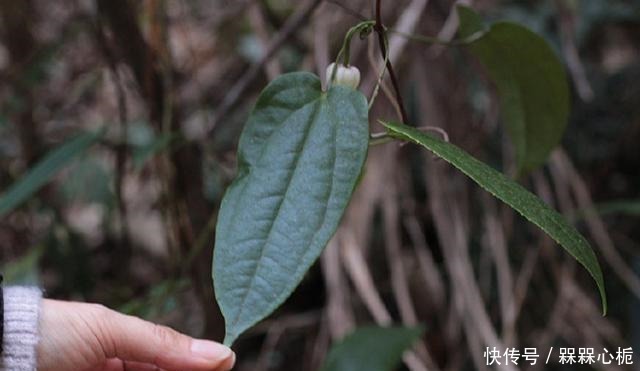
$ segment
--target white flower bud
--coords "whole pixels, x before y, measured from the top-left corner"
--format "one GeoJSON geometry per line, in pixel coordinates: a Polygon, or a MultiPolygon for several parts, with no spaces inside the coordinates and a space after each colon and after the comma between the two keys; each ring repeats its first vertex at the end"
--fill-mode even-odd
{"type": "MultiPolygon", "coordinates": [[[[360,81],[360,72],[357,67],[353,66],[345,66],[342,64],[338,64],[334,80],[334,85],[341,85],[349,87],[353,89],[357,89],[359,85],[360,81]]],[[[335,63],[331,63],[326,70],[326,77],[327,85],[328,87],[334,69],[335,63]]]]}

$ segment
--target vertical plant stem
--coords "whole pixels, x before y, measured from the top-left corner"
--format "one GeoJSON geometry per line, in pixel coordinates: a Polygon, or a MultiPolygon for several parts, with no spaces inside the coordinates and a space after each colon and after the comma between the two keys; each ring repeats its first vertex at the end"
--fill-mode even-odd
{"type": "Polygon", "coordinates": [[[105,27],[102,20],[99,16],[94,26],[95,30],[95,36],[104,56],[107,65],[111,74],[116,94],[118,110],[119,138],[119,142],[115,148],[115,173],[114,182],[116,205],[119,219],[118,228],[120,246],[129,254],[130,248],[129,233],[127,221],[127,207],[123,193],[123,184],[125,176],[128,151],[127,135],[128,129],[128,109],[126,99],[126,95],[121,77],[118,70],[117,59],[109,45],[105,33],[105,27]]]}
{"type": "Polygon", "coordinates": [[[390,59],[386,57],[387,55],[387,47],[385,41],[385,35],[386,31],[381,18],[381,0],[376,0],[375,19],[376,22],[374,28],[378,36],[379,47],[382,55],[386,62],[386,67],[389,73],[390,79],[396,95],[396,99],[399,107],[400,108],[401,118],[404,123],[408,123],[409,122],[397,79],[390,59]]]}

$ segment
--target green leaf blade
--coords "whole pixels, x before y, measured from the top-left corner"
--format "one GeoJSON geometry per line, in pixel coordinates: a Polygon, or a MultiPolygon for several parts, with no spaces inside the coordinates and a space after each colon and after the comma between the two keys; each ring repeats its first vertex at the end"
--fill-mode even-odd
{"type": "Polygon", "coordinates": [[[421,145],[458,169],[491,194],[508,205],[532,223],[541,229],[559,244],[582,265],[583,265],[595,281],[598,287],[602,301],[603,313],[607,313],[607,302],[603,275],[596,256],[586,239],[580,234],[558,213],[533,194],[517,183],[509,179],[501,173],[473,157],[458,147],[450,143],[437,139],[409,126],[397,123],[381,122],[394,137],[421,145]]]}
{"type": "Polygon", "coordinates": [[[101,130],[93,133],[85,133],[69,140],[51,151],[31,169],[30,169],[26,175],[12,185],[0,198],[0,216],[4,216],[25,201],[52,179],[55,174],[84,152],[103,136],[105,131],[101,130]]]}
{"type": "Polygon", "coordinates": [[[214,255],[213,274],[216,297],[225,318],[227,333],[224,341],[228,346],[244,331],[274,311],[293,291],[334,233],[350,198],[365,160],[368,147],[368,114],[366,98],[358,92],[341,86],[332,87],[327,93],[322,92],[319,79],[314,75],[307,73],[290,73],[275,79],[261,94],[242,134],[238,150],[238,176],[225,193],[218,218],[214,255]]]}
{"type": "MultiPolygon", "coordinates": [[[[545,162],[549,154],[560,142],[568,121],[570,101],[567,77],[562,63],[553,50],[543,38],[519,24],[508,22],[497,22],[489,27],[484,34],[469,44],[469,49],[484,66],[497,88],[501,104],[502,115],[509,135],[515,147],[518,170],[521,174],[534,170],[545,162]]],[[[463,37],[467,37],[483,29],[478,16],[472,9],[459,5],[460,32],[463,37]]]]}
{"type": "Polygon", "coordinates": [[[321,371],[392,371],[397,368],[401,360],[403,352],[416,342],[423,332],[423,328],[387,327],[362,327],[347,336],[332,348],[321,371]]]}

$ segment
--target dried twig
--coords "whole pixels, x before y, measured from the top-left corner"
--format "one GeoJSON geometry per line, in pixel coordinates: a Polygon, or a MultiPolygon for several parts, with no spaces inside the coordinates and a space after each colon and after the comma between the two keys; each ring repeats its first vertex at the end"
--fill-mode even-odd
{"type": "Polygon", "coordinates": [[[585,219],[590,232],[599,248],[600,251],[607,262],[613,269],[612,271],[616,273],[627,287],[636,297],[640,298],[640,280],[616,249],[606,228],[601,218],[594,210],[594,206],[589,191],[585,182],[580,175],[575,169],[566,155],[563,150],[557,150],[552,155],[550,164],[556,178],[566,177],[576,198],[578,207],[585,212],[585,219]]]}
{"type": "Polygon", "coordinates": [[[485,231],[485,235],[486,245],[489,249],[494,260],[497,274],[497,282],[499,293],[500,306],[502,319],[502,337],[506,346],[514,346],[516,343],[515,325],[516,315],[515,309],[514,286],[513,274],[511,270],[504,232],[498,220],[496,209],[497,207],[494,198],[485,192],[483,192],[482,197],[484,213],[485,231]]]}
{"type": "Polygon", "coordinates": [[[94,32],[98,46],[100,46],[109,69],[115,89],[116,93],[118,109],[118,118],[120,134],[120,142],[114,149],[116,153],[115,160],[115,170],[114,184],[116,201],[119,218],[120,243],[125,250],[128,250],[129,244],[129,237],[127,217],[127,208],[123,193],[123,186],[127,153],[128,111],[125,92],[117,65],[117,60],[106,39],[102,23],[99,18],[94,27],[94,32]]]}
{"type": "MultiPolygon", "coordinates": [[[[450,9],[449,14],[443,26],[435,38],[447,42],[451,41],[454,37],[458,29],[459,25],[459,21],[457,12],[456,7],[459,5],[465,5],[470,6],[474,0],[456,0],[450,9]]],[[[433,45],[431,48],[431,54],[435,57],[439,55],[445,49],[445,45],[433,45]]]]}
{"type": "MultiPolygon", "coordinates": [[[[269,42],[269,34],[266,21],[262,9],[262,4],[259,2],[255,2],[249,6],[248,14],[259,40],[263,44],[263,48],[267,46],[269,42]]],[[[273,79],[282,73],[280,65],[277,59],[275,60],[269,60],[265,62],[265,70],[269,80],[273,79]]]]}
{"type": "MultiPolygon", "coordinates": [[[[349,233],[345,232],[343,235],[344,246],[341,250],[342,254],[342,259],[346,270],[354,284],[359,295],[378,325],[387,326],[392,324],[392,318],[388,311],[377,290],[374,283],[370,272],[360,249],[356,244],[353,236],[349,233]]],[[[427,369],[414,352],[409,351],[404,354],[403,359],[406,365],[413,371],[421,371],[427,369]]]]}
{"type": "Polygon", "coordinates": [[[360,20],[361,21],[363,21],[369,19],[359,12],[336,0],[323,0],[328,3],[339,7],[343,10],[348,14],[360,20]]]}
{"type": "Polygon", "coordinates": [[[572,7],[567,0],[556,0],[555,3],[558,10],[558,14],[557,21],[559,28],[561,39],[562,50],[566,61],[569,72],[575,84],[576,89],[581,99],[585,101],[591,101],[594,96],[593,90],[586,76],[585,68],[581,61],[575,39],[575,20],[576,16],[570,7],[572,7]]]}
{"type": "MultiPolygon", "coordinates": [[[[442,171],[436,162],[432,168],[427,178],[430,203],[432,214],[437,216],[434,221],[445,259],[445,265],[450,276],[454,292],[460,296],[463,325],[469,337],[478,336],[486,346],[503,349],[503,343],[499,338],[484,306],[482,298],[474,276],[473,269],[468,252],[467,229],[464,225],[463,220],[459,206],[458,197],[452,197],[450,193],[444,190],[442,171]]],[[[502,364],[501,368],[505,370],[514,370],[514,366],[502,364]]],[[[478,360],[473,357],[477,368],[482,368],[482,364],[478,364],[478,360]]]]}
{"type": "Polygon", "coordinates": [[[378,292],[366,262],[362,254],[353,237],[349,232],[345,231],[342,236],[344,246],[340,249],[342,261],[349,276],[354,285],[356,291],[373,317],[376,323],[383,325],[391,325],[392,319],[383,301],[378,292]]]}
{"type": "MultiPolygon", "coordinates": [[[[406,275],[408,274],[407,270],[403,261],[403,254],[401,246],[401,238],[399,233],[399,229],[401,225],[400,220],[397,200],[396,177],[391,177],[392,181],[387,183],[382,203],[384,219],[384,224],[385,248],[391,276],[391,283],[395,300],[398,306],[400,314],[403,324],[413,326],[418,325],[418,320],[406,275]]],[[[415,347],[417,355],[424,360],[427,366],[431,370],[436,370],[437,368],[425,344],[421,341],[415,347]]]]}
{"type": "Polygon", "coordinates": [[[348,284],[345,279],[342,267],[340,263],[340,254],[339,231],[329,243],[321,257],[321,265],[325,282],[327,293],[326,315],[331,337],[336,340],[342,338],[356,327],[354,316],[349,300],[350,295],[348,284]]]}
{"type": "Polygon", "coordinates": [[[374,53],[374,47],[375,42],[373,39],[369,39],[367,51],[367,58],[371,67],[374,72],[375,76],[381,76],[382,78],[378,80],[379,84],[378,86],[377,82],[370,95],[370,104],[371,106],[374,102],[378,93],[377,89],[380,88],[383,92],[386,97],[393,107],[397,114],[399,119],[402,119],[402,113],[400,107],[398,103],[394,98],[393,93],[391,89],[387,84],[384,78],[383,70],[385,67],[385,63],[383,62],[382,67],[378,67],[374,53]]]}
{"type": "Polygon", "coordinates": [[[431,249],[426,243],[426,239],[415,215],[410,215],[405,217],[404,221],[404,225],[408,233],[415,251],[420,273],[424,278],[424,283],[428,289],[428,293],[435,310],[441,310],[444,308],[446,301],[445,287],[438,267],[435,262],[431,249]]]}
{"type": "Polygon", "coordinates": [[[258,77],[263,67],[277,52],[284,44],[299,28],[303,26],[309,17],[313,12],[322,2],[322,0],[307,0],[285,23],[277,34],[272,38],[267,47],[263,56],[247,70],[237,82],[230,88],[222,102],[218,106],[213,117],[208,124],[204,138],[209,138],[214,130],[218,122],[228,114],[231,109],[235,106],[254,80],[258,77]]]}
{"type": "MultiPolygon", "coordinates": [[[[385,58],[387,54],[386,35],[386,30],[381,17],[381,0],[376,0],[375,17],[376,22],[373,29],[376,31],[378,37],[379,47],[381,52],[382,58],[385,58]]],[[[386,65],[392,85],[395,91],[395,97],[399,107],[401,114],[402,121],[405,123],[409,122],[402,96],[394,69],[391,60],[387,59],[386,65]]]]}

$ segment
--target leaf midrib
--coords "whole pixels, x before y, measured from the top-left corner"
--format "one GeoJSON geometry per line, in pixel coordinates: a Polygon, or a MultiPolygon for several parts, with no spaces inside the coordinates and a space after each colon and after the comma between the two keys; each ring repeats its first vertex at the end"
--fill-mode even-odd
{"type": "MultiPolygon", "coordinates": [[[[280,214],[282,205],[290,189],[290,185],[297,171],[299,161],[302,156],[301,152],[296,158],[293,170],[287,180],[285,193],[282,198],[278,203],[275,217],[271,221],[269,228],[269,232],[264,240],[263,247],[260,252],[260,255],[254,266],[249,285],[242,297],[239,309],[232,322],[236,326],[244,310],[246,301],[249,295],[253,290],[256,276],[264,257],[266,242],[270,240],[274,225],[280,214]]],[[[315,127],[320,109],[319,101],[323,96],[321,96],[308,103],[290,114],[289,118],[297,111],[299,111],[312,104],[316,105],[312,115],[312,122],[305,134],[300,148],[304,148],[309,138],[309,135],[313,127],[315,127]]],[[[277,128],[269,136],[265,142],[268,142],[271,138],[271,136],[278,132],[277,128]]]]}
{"type": "MultiPolygon", "coordinates": [[[[332,169],[331,185],[329,189],[327,202],[324,205],[323,214],[321,220],[320,227],[316,229],[311,240],[310,240],[313,245],[318,235],[325,223],[328,209],[328,205],[331,199],[334,189],[335,183],[336,163],[338,146],[337,139],[338,139],[337,132],[337,125],[333,125],[334,130],[333,131],[334,144],[333,148],[332,169]]],[[[300,263],[303,259],[311,250],[308,250],[298,258],[297,266],[300,267],[300,263]]],[[[336,114],[334,110],[330,109],[327,109],[329,115],[333,116],[333,118],[336,118],[336,114]]],[[[340,122],[337,119],[333,122],[340,122]]],[[[332,107],[330,104],[328,107],[332,107]]]]}

